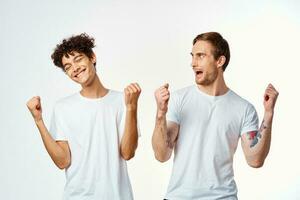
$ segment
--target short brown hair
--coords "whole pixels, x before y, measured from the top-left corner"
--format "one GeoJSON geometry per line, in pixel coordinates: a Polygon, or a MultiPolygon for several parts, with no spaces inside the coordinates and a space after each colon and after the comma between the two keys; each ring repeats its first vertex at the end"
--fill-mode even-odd
{"type": "Polygon", "coordinates": [[[193,46],[198,40],[210,42],[209,43],[214,47],[214,51],[212,52],[215,59],[218,59],[221,55],[225,56],[226,60],[222,67],[223,71],[225,71],[230,59],[230,51],[228,43],[218,32],[207,32],[205,33],[204,33],[197,35],[193,41],[193,46]]]}
{"type": "MultiPolygon", "coordinates": [[[[96,47],[95,46],[94,42],[95,40],[87,34],[83,33],[81,34],[70,37],[66,39],[63,39],[61,43],[57,45],[56,46],[52,55],[51,56],[52,59],[54,64],[55,65],[63,70],[64,70],[64,65],[63,67],[62,60],[63,56],[70,57],[67,55],[72,55],[72,52],[76,51],[76,52],[85,54],[90,60],[93,56],[93,52],[92,48],[96,47]]],[[[96,64],[95,62],[94,67],[96,64]]]]}

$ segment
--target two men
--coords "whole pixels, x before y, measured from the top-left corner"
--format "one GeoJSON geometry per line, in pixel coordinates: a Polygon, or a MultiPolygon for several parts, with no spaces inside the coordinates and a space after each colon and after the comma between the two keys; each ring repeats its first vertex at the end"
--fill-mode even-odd
{"type": "MultiPolygon", "coordinates": [[[[156,90],[155,94],[157,105],[157,111],[155,128],[153,134],[152,143],[156,159],[162,162],[167,161],[174,150],[174,164],[171,178],[165,198],[170,200],[203,199],[237,199],[237,191],[233,176],[232,161],[240,137],[242,142],[242,147],[249,165],[253,167],[261,167],[270,149],[271,131],[274,108],[278,93],[271,84],[267,87],[264,97],[265,116],[259,129],[258,118],[254,106],[227,87],[223,74],[229,62],[230,57],[229,44],[219,33],[213,32],[197,35],[193,42],[192,57],[192,67],[195,74],[195,80],[196,84],[174,92],[171,96],[167,84],[156,90]]],[[[137,115],[138,98],[141,90],[137,83],[131,84],[125,89],[124,98],[122,93],[107,89],[102,85],[95,69],[96,57],[92,50],[95,41],[87,35],[83,34],[65,40],[57,46],[52,56],[55,65],[62,68],[71,79],[80,84],[82,88],[80,92],[58,101],[54,109],[49,132],[42,121],[42,111],[39,97],[34,97],[27,103],[39,130],[48,153],[59,168],[66,169],[67,181],[64,194],[65,199],[132,199],[132,193],[125,160],[132,158],[137,147],[138,136],[137,115]]]]}
{"type": "Polygon", "coordinates": [[[168,160],[174,149],[174,159],[173,170],[165,198],[171,200],[228,199],[237,199],[237,190],[233,175],[233,158],[240,137],[246,159],[249,165],[256,168],[262,166],[270,148],[272,121],[274,112],[274,108],[278,93],[270,83],[264,93],[264,102],[265,114],[259,129],[258,124],[258,117],[255,108],[247,101],[239,96],[226,85],[223,74],[230,60],[230,54],[228,42],[218,33],[214,32],[199,34],[193,41],[192,56],[192,68],[194,72],[196,84],[173,92],[171,98],[167,83],[155,91],[157,106],[156,122],[152,140],[153,149],[157,160],[164,162],[168,160]]]}

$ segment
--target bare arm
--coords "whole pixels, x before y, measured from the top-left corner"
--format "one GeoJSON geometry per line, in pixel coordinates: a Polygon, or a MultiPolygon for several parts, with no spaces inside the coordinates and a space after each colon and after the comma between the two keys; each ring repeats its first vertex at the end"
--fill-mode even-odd
{"type": "Polygon", "coordinates": [[[172,154],[177,138],[179,130],[179,125],[174,122],[166,122],[166,116],[164,115],[157,114],[156,118],[156,122],[153,134],[152,141],[152,145],[155,155],[155,157],[158,161],[163,162],[169,160],[172,154]]]}
{"type": "Polygon", "coordinates": [[[255,168],[261,167],[263,165],[264,161],[267,156],[269,152],[271,140],[272,116],[271,116],[265,114],[264,120],[263,120],[259,130],[246,133],[242,135],[242,143],[241,141],[242,146],[248,165],[255,168]]]}
{"type": "Polygon", "coordinates": [[[137,106],[138,100],[141,90],[138,84],[134,83],[135,84],[131,84],[124,89],[125,96],[126,112],[125,124],[124,133],[121,142],[120,149],[121,155],[125,160],[129,160],[133,157],[134,157],[138,144],[138,138],[137,117],[137,106]]]}
{"type": "Polygon", "coordinates": [[[53,161],[58,168],[63,169],[67,168],[70,164],[71,162],[71,158],[69,146],[67,141],[56,141],[52,138],[47,129],[43,121],[42,116],[42,110],[41,106],[40,99],[39,97],[34,97],[27,102],[27,106],[31,113],[34,119],[36,125],[40,133],[42,140],[47,151],[53,161]]]}
{"type": "Polygon", "coordinates": [[[172,154],[178,135],[179,129],[179,125],[174,122],[167,122],[166,119],[166,115],[168,108],[168,102],[170,95],[168,89],[168,84],[165,84],[165,85],[161,87],[155,91],[155,96],[157,104],[157,110],[155,127],[153,132],[152,141],[152,145],[155,155],[155,157],[158,161],[163,162],[169,160],[172,154]]]}
{"type": "Polygon", "coordinates": [[[273,117],[275,104],[278,96],[278,93],[270,83],[266,90],[264,97],[264,104],[265,110],[264,117],[259,130],[246,133],[242,135],[242,143],[241,141],[243,151],[246,159],[249,166],[256,168],[262,167],[270,149],[271,138],[272,126],[273,117]]]}

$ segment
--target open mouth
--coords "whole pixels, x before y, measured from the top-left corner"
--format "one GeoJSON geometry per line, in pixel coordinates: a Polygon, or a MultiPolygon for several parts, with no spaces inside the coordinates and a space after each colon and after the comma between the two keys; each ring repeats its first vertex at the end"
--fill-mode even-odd
{"type": "Polygon", "coordinates": [[[203,73],[203,71],[201,70],[195,70],[196,75],[204,74],[203,73]]]}

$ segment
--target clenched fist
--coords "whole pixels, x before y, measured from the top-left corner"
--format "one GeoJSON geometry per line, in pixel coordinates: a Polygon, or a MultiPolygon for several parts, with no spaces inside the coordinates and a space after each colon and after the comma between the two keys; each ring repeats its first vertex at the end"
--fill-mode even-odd
{"type": "Polygon", "coordinates": [[[166,84],[162,86],[155,91],[155,97],[157,105],[157,110],[162,114],[166,114],[166,113],[168,109],[168,102],[170,97],[170,93],[168,89],[169,85],[170,84],[166,84]]]}
{"type": "Polygon", "coordinates": [[[125,104],[127,109],[130,110],[135,110],[137,109],[138,99],[141,92],[141,90],[140,86],[136,83],[131,83],[131,84],[127,86],[124,90],[125,96],[125,104]]]}
{"type": "Polygon", "coordinates": [[[269,84],[265,91],[264,98],[264,103],[263,101],[264,107],[266,112],[273,112],[274,110],[275,105],[277,98],[279,94],[277,90],[276,90],[272,84],[269,84]]]}
{"type": "Polygon", "coordinates": [[[27,102],[27,106],[33,117],[36,122],[42,119],[42,112],[41,101],[39,96],[36,96],[32,98],[27,102]]]}

